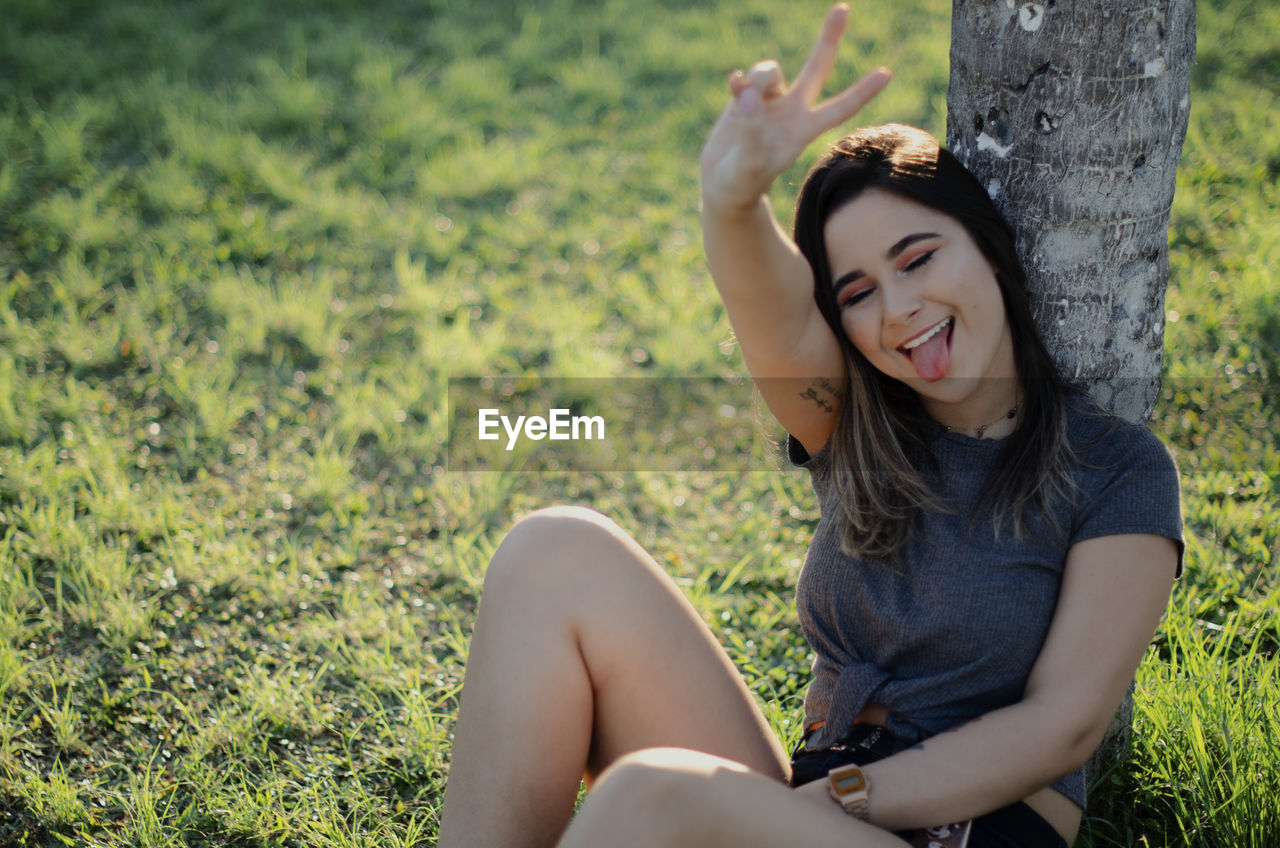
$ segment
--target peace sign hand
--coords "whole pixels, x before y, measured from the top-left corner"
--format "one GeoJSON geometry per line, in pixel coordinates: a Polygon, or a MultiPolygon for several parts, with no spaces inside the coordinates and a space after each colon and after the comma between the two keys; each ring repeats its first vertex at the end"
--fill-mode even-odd
{"type": "Polygon", "coordinates": [[[841,92],[814,105],[836,61],[837,48],[848,21],[850,7],[840,2],[829,11],[818,39],[794,83],[787,88],[778,62],[771,60],[757,63],[745,74],[736,70],[728,80],[733,98],[714,126],[701,156],[703,207],[725,210],[745,210],[755,205],[777,176],[787,169],[816,137],[850,119],[888,83],[890,71],[878,67],[841,92]]]}

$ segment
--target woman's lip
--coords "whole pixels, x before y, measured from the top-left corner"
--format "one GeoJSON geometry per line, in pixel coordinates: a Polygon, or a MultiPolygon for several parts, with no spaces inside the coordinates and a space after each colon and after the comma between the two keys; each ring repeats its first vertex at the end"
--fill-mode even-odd
{"type": "Polygon", "coordinates": [[[901,353],[909,357],[913,348],[907,347],[912,343],[929,336],[935,331],[942,332],[946,330],[939,330],[940,326],[952,321],[952,315],[945,318],[907,340],[896,349],[901,353]]]}

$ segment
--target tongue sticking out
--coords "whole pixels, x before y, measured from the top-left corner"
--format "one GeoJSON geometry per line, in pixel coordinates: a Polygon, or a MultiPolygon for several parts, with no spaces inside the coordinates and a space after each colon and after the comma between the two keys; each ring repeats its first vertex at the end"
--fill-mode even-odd
{"type": "Polygon", "coordinates": [[[934,382],[945,376],[949,365],[950,327],[939,332],[919,346],[911,350],[911,360],[919,376],[927,382],[934,382]]]}

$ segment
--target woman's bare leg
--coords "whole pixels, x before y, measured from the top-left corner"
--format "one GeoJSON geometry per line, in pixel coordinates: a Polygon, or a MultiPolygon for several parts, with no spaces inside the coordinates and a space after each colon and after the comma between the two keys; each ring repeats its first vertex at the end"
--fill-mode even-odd
{"type": "Polygon", "coordinates": [[[489,567],[470,649],[439,840],[440,848],[552,846],[567,827],[581,777],[597,775],[625,753],[661,746],[696,749],[732,760],[780,781],[787,777],[786,757],[732,663],[681,592],[647,553],[607,518],[588,510],[569,507],[541,510],[517,524],[501,544],[489,567]]]}
{"type": "Polygon", "coordinates": [[[558,848],[652,848],[693,845],[703,848],[776,848],[788,845],[823,848],[905,848],[907,843],[889,832],[850,817],[826,797],[802,794],[731,761],[696,751],[666,748],[645,750],[626,755],[605,772],[577,818],[573,821],[558,848]]]}

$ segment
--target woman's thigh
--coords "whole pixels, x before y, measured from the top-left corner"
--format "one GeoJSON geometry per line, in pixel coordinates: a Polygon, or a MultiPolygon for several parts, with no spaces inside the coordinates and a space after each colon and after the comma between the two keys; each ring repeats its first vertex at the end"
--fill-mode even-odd
{"type": "Polygon", "coordinates": [[[576,507],[559,507],[538,511],[520,522],[502,543],[487,574],[482,607],[492,604],[495,620],[506,620],[511,629],[547,633],[558,629],[580,655],[590,687],[591,739],[586,771],[589,780],[627,752],[669,746],[704,751],[742,763],[777,780],[787,779],[787,758],[734,665],[682,591],[649,554],[622,529],[599,513],[576,507]]]}

